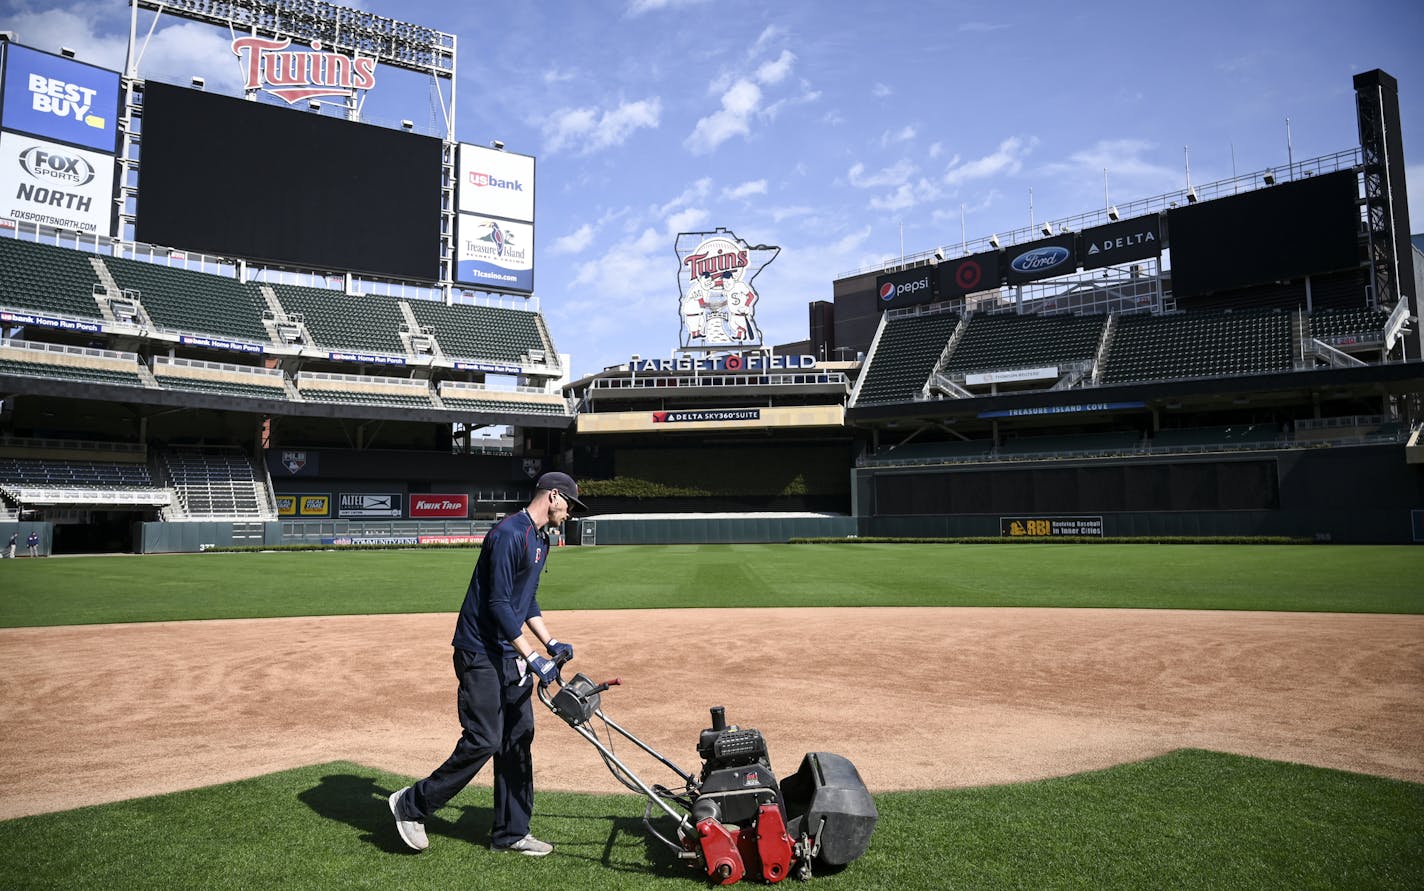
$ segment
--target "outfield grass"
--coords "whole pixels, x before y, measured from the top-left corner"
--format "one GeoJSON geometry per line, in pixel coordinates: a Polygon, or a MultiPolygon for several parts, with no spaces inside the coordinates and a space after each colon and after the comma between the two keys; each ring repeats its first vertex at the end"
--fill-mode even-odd
{"type": "MultiPolygon", "coordinates": [[[[867,855],[838,873],[814,877],[817,889],[1289,888],[1418,889],[1424,858],[1424,785],[1207,752],[1190,750],[1094,773],[1008,787],[877,795],[880,818],[867,855]]],[[[384,797],[409,780],[348,763],[334,762],[221,786],[0,823],[0,854],[7,888],[281,889],[662,889],[707,887],[705,881],[648,838],[641,825],[641,798],[540,792],[532,829],[557,845],[553,855],[537,860],[485,850],[491,817],[489,789],[467,789],[427,824],[432,847],[419,855],[407,852],[395,834],[384,797]]]]}
{"type": "MultiPolygon", "coordinates": [[[[1401,546],[1056,545],[857,544],[565,547],[552,556],[539,595],[544,609],[815,606],[1017,606],[1419,613],[1424,611],[1424,548],[1401,546]]],[[[239,553],[21,560],[0,562],[0,627],[226,618],[456,611],[459,607],[477,551],[464,549],[239,553]]]]}

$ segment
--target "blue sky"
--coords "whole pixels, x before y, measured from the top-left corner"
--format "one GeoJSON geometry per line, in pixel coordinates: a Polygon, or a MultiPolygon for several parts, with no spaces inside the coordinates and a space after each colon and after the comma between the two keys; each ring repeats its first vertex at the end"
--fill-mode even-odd
{"type": "MultiPolygon", "coordinates": [[[[749,242],[780,245],[782,254],[758,276],[759,322],[769,344],[806,338],[808,301],[831,298],[831,281],[844,273],[944,245],[952,256],[961,242],[961,214],[968,240],[1028,226],[1030,189],[1036,222],[1068,217],[1103,206],[1105,167],[1112,203],[1121,204],[1184,188],[1188,146],[1192,184],[1230,177],[1242,173],[1286,164],[1288,147],[1297,161],[1356,146],[1352,76],[1379,67],[1399,79],[1408,177],[1418,197],[1424,190],[1424,2],[1089,3],[885,2],[876,3],[643,0],[462,5],[424,0],[364,0],[351,5],[458,36],[457,138],[537,156],[536,291],[557,343],[578,376],[632,356],[667,356],[678,346],[676,233],[726,227],[749,242]]],[[[130,10],[122,0],[24,2],[0,1],[0,27],[45,50],[70,45],[86,61],[122,67],[130,10]]],[[[226,32],[164,16],[143,59],[144,76],[181,83],[201,73],[212,90],[238,94],[240,80],[226,32]]],[[[366,117],[389,124],[407,118],[433,133],[438,120],[428,80],[381,68],[366,105],[366,117]]],[[[1424,198],[1411,227],[1424,232],[1424,198]]]]}

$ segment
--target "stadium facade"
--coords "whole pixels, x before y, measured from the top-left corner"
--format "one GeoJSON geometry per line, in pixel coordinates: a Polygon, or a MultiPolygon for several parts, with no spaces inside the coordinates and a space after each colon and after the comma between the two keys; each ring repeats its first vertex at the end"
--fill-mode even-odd
{"type": "Polygon", "coordinates": [[[667,358],[639,357],[573,382],[534,295],[534,158],[454,141],[453,98],[440,136],[360,123],[356,95],[393,64],[453,83],[453,37],[318,3],[325,18],[247,23],[253,77],[245,102],[7,43],[0,141],[6,173],[0,227],[0,536],[40,529],[47,551],[188,551],[229,544],[469,541],[523,500],[538,473],[555,467],[577,473],[601,513],[574,530],[574,542],[783,540],[789,536],[1295,536],[1342,542],[1424,541],[1424,369],[1416,308],[1424,259],[1410,239],[1395,81],[1379,70],[1355,77],[1361,144],[1335,154],[983,239],[837,277],[832,300],[810,304],[808,340],[771,347],[760,340],[753,269],[777,249],[744,244],[730,230],[687,234],[679,345],[667,358]],[[214,183],[223,210],[185,185],[243,143],[209,138],[234,121],[241,138],[266,145],[317,145],[335,162],[275,219],[265,198],[283,189],[280,151],[249,180],[214,183]],[[360,182],[369,242],[352,243],[336,204],[360,182]],[[392,177],[361,165],[371,155],[401,158],[392,177]],[[270,71],[304,71],[304,84],[261,82],[270,71]],[[365,15],[347,30],[322,25],[365,15]]]}

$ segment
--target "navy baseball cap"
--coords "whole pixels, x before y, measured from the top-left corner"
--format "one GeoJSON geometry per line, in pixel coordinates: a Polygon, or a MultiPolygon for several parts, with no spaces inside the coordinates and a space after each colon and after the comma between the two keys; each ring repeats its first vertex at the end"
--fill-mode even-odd
{"type": "Polygon", "coordinates": [[[584,512],[588,511],[587,507],[579,498],[579,492],[578,485],[570,475],[560,472],[549,472],[540,476],[536,483],[536,488],[540,490],[552,490],[557,491],[568,500],[572,508],[584,512]]]}

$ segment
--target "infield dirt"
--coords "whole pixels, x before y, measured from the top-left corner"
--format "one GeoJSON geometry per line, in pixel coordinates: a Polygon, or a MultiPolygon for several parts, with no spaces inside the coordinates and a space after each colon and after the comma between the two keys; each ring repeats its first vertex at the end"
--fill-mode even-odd
{"type": "MultiPolygon", "coordinates": [[[[832,751],[851,758],[873,791],[999,784],[1069,774],[1196,747],[1424,782],[1424,616],[1111,610],[867,608],[552,612],[545,616],[553,633],[576,646],[575,669],[599,680],[620,675],[624,684],[604,695],[604,711],[684,767],[696,769],[695,743],[713,705],[724,705],[729,722],[763,731],[778,775],[792,773],[806,751],[832,751]]],[[[218,783],[342,759],[418,779],[447,757],[459,733],[449,646],[454,614],[160,623],[0,630],[0,820],[218,783]]],[[[536,782],[541,789],[622,792],[587,743],[537,705],[536,782]]],[[[651,781],[670,782],[671,776],[624,743],[617,747],[651,781]]]]}

